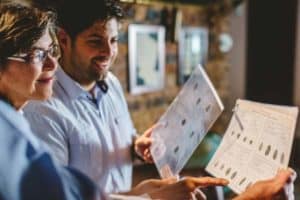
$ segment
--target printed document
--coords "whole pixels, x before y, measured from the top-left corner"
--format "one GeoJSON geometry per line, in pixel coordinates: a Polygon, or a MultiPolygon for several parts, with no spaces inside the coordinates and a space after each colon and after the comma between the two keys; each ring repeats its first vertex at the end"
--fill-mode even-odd
{"type": "Polygon", "coordinates": [[[238,194],[244,191],[250,185],[259,180],[271,178],[275,176],[279,168],[287,168],[289,161],[294,135],[297,120],[298,108],[290,106],[282,106],[260,103],[244,100],[237,100],[230,123],[225,133],[222,141],[219,147],[207,166],[206,170],[214,176],[228,179],[230,182],[229,187],[238,194]]]}
{"type": "Polygon", "coordinates": [[[193,72],[185,84],[180,92],[160,119],[157,126],[153,131],[152,136],[155,140],[151,146],[151,153],[157,168],[162,178],[178,176],[180,172],[196,148],[200,143],[209,129],[224,109],[223,105],[212,84],[203,68],[199,65],[193,72]]]}

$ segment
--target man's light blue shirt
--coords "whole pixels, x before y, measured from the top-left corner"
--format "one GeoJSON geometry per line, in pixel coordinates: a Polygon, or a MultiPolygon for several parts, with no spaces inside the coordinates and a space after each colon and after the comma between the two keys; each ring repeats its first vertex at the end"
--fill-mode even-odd
{"type": "Polygon", "coordinates": [[[54,92],[53,97],[49,100],[44,102],[32,101],[25,107],[24,112],[25,117],[29,120],[31,127],[40,139],[47,143],[53,155],[60,163],[74,167],[86,174],[98,184],[105,192],[113,192],[126,191],[131,188],[132,176],[132,160],[130,151],[135,131],[129,114],[128,109],[120,83],[114,75],[109,73],[105,80],[108,86],[107,93],[103,92],[97,85],[93,91],[93,95],[82,88],[78,83],[73,80],[60,68],[57,72],[57,80],[54,84],[54,92]]]}

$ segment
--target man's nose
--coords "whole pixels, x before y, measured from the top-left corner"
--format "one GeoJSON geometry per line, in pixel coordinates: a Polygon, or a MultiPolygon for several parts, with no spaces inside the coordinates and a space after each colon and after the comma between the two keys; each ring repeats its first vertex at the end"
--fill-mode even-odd
{"type": "Polygon", "coordinates": [[[107,42],[108,43],[106,43],[99,49],[102,56],[111,56],[112,54],[112,45],[111,44],[107,42]]]}

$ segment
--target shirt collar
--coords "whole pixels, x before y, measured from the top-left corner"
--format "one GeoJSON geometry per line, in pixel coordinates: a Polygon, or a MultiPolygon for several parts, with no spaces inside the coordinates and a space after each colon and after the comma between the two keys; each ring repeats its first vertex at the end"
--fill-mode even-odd
{"type": "Polygon", "coordinates": [[[108,85],[106,80],[100,80],[102,81],[97,81],[97,86],[103,93],[107,93],[108,89],[108,85]]]}
{"type": "MultiPolygon", "coordinates": [[[[61,67],[58,67],[58,69],[56,73],[57,80],[59,84],[63,87],[65,91],[70,98],[75,99],[81,96],[86,97],[91,97],[91,94],[88,92],[83,88],[82,88],[80,84],[72,79],[69,75],[67,75],[61,67]]],[[[108,86],[105,81],[100,81],[96,83],[96,88],[93,89],[94,95],[97,99],[97,96],[107,93],[108,87],[108,86]]]]}
{"type": "Polygon", "coordinates": [[[61,67],[58,67],[58,69],[56,73],[57,80],[60,85],[71,99],[75,99],[82,95],[86,95],[88,92],[81,87],[80,84],[73,80],[70,76],[65,73],[61,67]]]}
{"type": "Polygon", "coordinates": [[[22,115],[24,115],[24,111],[21,109],[18,111],[16,111],[22,115]]]}

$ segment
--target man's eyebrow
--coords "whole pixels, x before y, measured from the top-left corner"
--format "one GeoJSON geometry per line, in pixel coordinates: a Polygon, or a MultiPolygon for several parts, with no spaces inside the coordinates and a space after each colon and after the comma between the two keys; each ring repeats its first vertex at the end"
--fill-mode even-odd
{"type": "MultiPolygon", "coordinates": [[[[98,39],[107,38],[105,36],[93,33],[93,34],[88,35],[87,37],[90,38],[100,38],[98,39]]],[[[111,37],[117,37],[120,35],[118,34],[114,35],[111,37]]]]}
{"type": "Polygon", "coordinates": [[[102,38],[104,37],[98,34],[93,33],[93,34],[87,36],[90,38],[92,37],[97,38],[102,38]]]}

